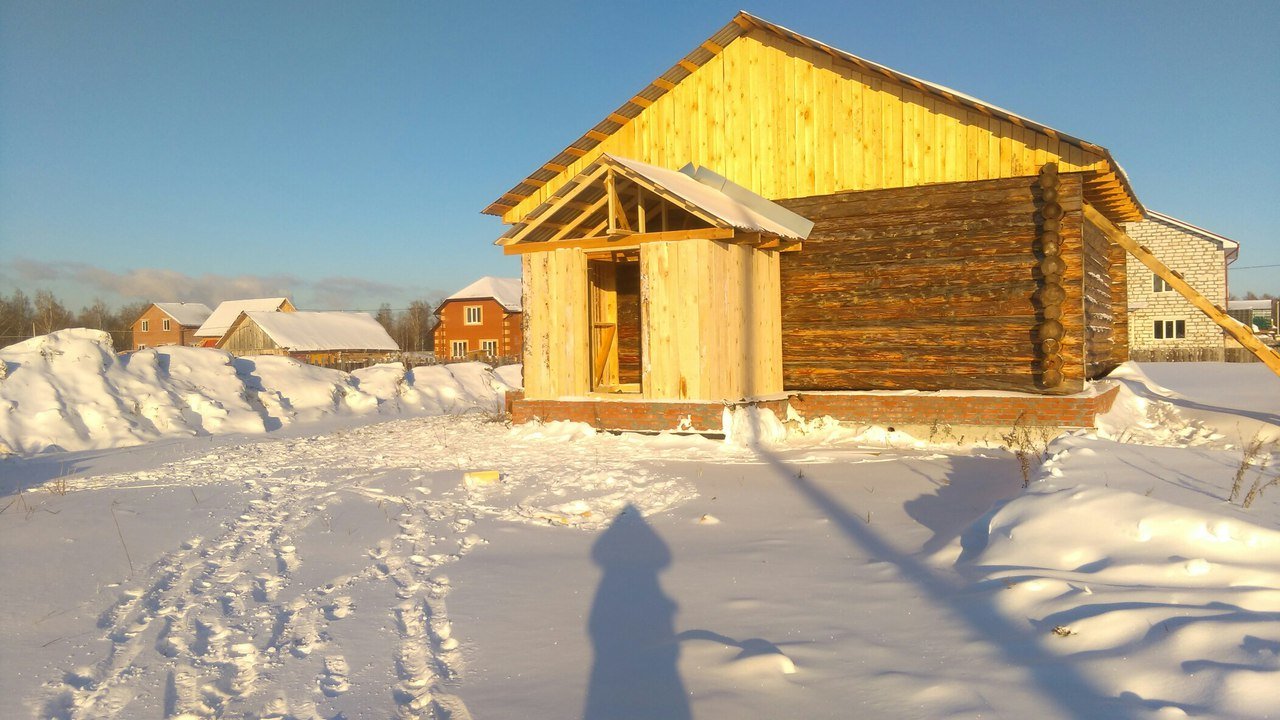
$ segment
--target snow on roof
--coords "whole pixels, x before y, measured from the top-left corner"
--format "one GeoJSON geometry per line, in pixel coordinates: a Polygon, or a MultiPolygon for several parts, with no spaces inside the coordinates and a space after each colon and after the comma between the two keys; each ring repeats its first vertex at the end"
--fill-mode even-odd
{"type": "Polygon", "coordinates": [[[209,307],[201,303],[177,302],[167,302],[165,303],[153,303],[156,307],[176,321],[182,326],[198,326],[205,322],[213,311],[209,307]]]}
{"type": "Polygon", "coordinates": [[[222,337],[243,311],[277,311],[288,299],[283,297],[266,298],[224,301],[214,310],[195,333],[196,337],[222,337]]]}
{"type": "Polygon", "coordinates": [[[356,350],[399,350],[398,346],[371,314],[359,312],[302,312],[246,311],[242,314],[256,324],[281,348],[294,351],[356,350]]]}
{"type": "Polygon", "coordinates": [[[691,163],[677,172],[635,160],[605,154],[610,159],[734,227],[749,232],[760,232],[787,238],[804,240],[814,226],[813,222],[780,206],[704,167],[696,167],[691,163]]]}
{"type": "Polygon", "coordinates": [[[1273,301],[1269,299],[1260,299],[1256,300],[1228,300],[1228,310],[1270,310],[1272,305],[1273,301]]]}
{"type": "Polygon", "coordinates": [[[493,298],[507,310],[513,312],[520,312],[522,308],[522,290],[520,278],[503,278],[491,276],[485,276],[446,298],[446,302],[450,300],[493,298]]]}

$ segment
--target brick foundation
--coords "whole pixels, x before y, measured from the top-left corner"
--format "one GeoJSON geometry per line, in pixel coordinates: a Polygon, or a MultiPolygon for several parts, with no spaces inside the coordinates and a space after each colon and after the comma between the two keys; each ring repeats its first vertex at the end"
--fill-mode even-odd
{"type": "MultiPolygon", "coordinates": [[[[783,399],[743,402],[772,410],[779,418],[787,418],[788,408],[805,418],[828,416],[843,422],[889,425],[927,425],[937,422],[952,425],[1010,427],[1016,423],[1029,426],[1094,427],[1097,415],[1109,411],[1118,394],[1118,384],[1094,393],[1065,396],[1046,396],[1014,393],[949,395],[935,393],[905,394],[849,393],[794,393],[783,399]]],[[[716,433],[723,431],[724,402],[593,399],[569,400],[525,400],[521,393],[507,393],[506,406],[513,423],[568,420],[587,423],[599,429],[633,431],[679,430],[716,433]]]]}

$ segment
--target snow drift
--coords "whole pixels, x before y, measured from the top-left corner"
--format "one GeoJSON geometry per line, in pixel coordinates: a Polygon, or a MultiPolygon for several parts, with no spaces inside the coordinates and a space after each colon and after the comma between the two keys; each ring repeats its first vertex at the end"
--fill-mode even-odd
{"type": "Polygon", "coordinates": [[[390,414],[444,414],[500,411],[503,393],[512,386],[479,362],[408,369],[396,364],[379,365],[349,373],[311,366],[281,356],[234,357],[220,350],[171,346],[143,350],[121,357],[114,354],[107,333],[73,328],[38,337],[0,350],[0,454],[101,449],[134,445],[165,438],[236,433],[263,433],[290,425],[334,417],[354,417],[390,414]]]}

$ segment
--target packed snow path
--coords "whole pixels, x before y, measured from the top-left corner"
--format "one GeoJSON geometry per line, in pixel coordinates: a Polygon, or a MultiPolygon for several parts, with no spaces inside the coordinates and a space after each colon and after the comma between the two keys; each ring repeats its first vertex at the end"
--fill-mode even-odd
{"type": "MultiPolygon", "coordinates": [[[[445,606],[451,585],[445,569],[485,540],[472,530],[478,514],[528,522],[599,527],[628,502],[639,502],[646,512],[659,512],[694,493],[688,484],[651,478],[622,454],[606,460],[591,452],[548,452],[539,433],[500,449],[490,442],[507,433],[506,428],[478,416],[383,423],[316,437],[224,447],[148,470],[59,480],[65,499],[96,488],[141,505],[158,498],[157,491],[182,489],[190,502],[182,514],[198,511],[206,490],[236,488],[228,519],[209,535],[189,537],[134,573],[96,623],[105,647],[49,684],[38,714],[47,717],[134,717],[144,708],[157,708],[167,717],[330,717],[334,709],[358,718],[369,696],[347,706],[342,699],[352,683],[377,673],[345,656],[340,626],[359,613],[377,613],[394,649],[385,659],[394,674],[386,702],[400,718],[468,718],[465,705],[452,691],[463,661],[445,606]],[[507,482],[475,487],[462,482],[464,470],[497,469],[507,482]],[[322,710],[301,689],[308,676],[321,697],[322,710]],[[343,516],[347,537],[335,536],[334,519],[343,516]],[[371,539],[365,546],[348,544],[356,531],[371,539]],[[565,505],[562,497],[571,487],[573,500],[565,505]],[[387,593],[395,597],[388,614],[387,593]]],[[[140,529],[126,524],[119,534],[122,549],[140,529]]],[[[563,441],[582,431],[570,428],[563,441]]]]}

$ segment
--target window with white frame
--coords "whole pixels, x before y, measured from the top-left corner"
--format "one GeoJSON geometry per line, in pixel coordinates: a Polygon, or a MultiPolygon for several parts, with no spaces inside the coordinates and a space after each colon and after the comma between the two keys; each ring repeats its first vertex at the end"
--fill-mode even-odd
{"type": "Polygon", "coordinates": [[[498,340],[481,340],[481,348],[485,355],[492,357],[498,356],[498,340]]]}
{"type": "Polygon", "coordinates": [[[465,324],[470,325],[482,324],[482,306],[465,306],[465,324]]]}
{"type": "Polygon", "coordinates": [[[140,332],[149,332],[149,320],[143,319],[140,324],[140,332]]]}
{"type": "Polygon", "coordinates": [[[1155,320],[1153,324],[1153,333],[1154,339],[1160,340],[1164,340],[1185,338],[1185,320],[1155,320]]]}
{"type": "Polygon", "coordinates": [[[171,327],[170,323],[170,319],[166,318],[162,320],[162,330],[167,332],[170,331],[171,327]]]}
{"type": "Polygon", "coordinates": [[[1172,287],[1165,279],[1154,273],[1152,275],[1152,284],[1153,292],[1159,293],[1172,291],[1172,287]]]}
{"type": "Polygon", "coordinates": [[[451,357],[463,357],[467,354],[468,348],[468,342],[465,340],[453,340],[451,343],[451,357]]]}

